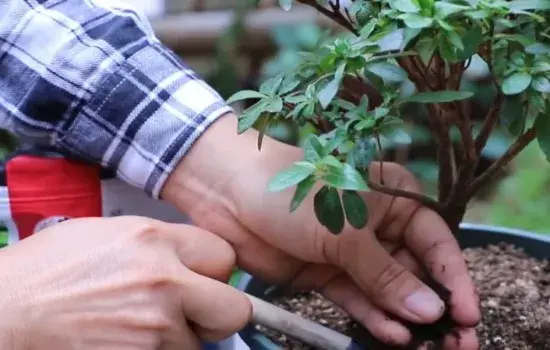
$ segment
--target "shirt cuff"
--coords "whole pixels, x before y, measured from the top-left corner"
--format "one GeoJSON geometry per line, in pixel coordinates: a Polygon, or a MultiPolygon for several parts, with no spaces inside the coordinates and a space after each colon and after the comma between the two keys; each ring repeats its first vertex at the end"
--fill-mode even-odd
{"type": "Polygon", "coordinates": [[[89,160],[116,171],[119,178],[132,185],[143,189],[150,196],[157,198],[167,178],[177,165],[207,128],[220,117],[232,111],[223,98],[181,62],[179,58],[163,45],[149,42],[139,47],[122,63],[110,68],[105,68],[105,77],[100,79],[91,96],[64,127],[60,137],[55,141],[61,147],[89,160]]]}

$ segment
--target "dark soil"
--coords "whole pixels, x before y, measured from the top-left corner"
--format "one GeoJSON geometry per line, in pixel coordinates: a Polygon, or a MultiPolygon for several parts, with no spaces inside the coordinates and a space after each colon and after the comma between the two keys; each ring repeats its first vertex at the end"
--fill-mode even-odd
{"type": "MultiPolygon", "coordinates": [[[[508,245],[501,245],[480,249],[468,249],[463,252],[479,292],[483,318],[477,329],[482,350],[550,350],[550,271],[548,262],[529,258],[520,250],[508,245]]],[[[280,306],[340,332],[354,336],[358,327],[345,312],[318,294],[313,292],[300,294],[291,299],[287,298],[278,299],[273,302],[280,306]]],[[[278,333],[258,327],[264,333],[286,350],[315,349],[278,333]]]]}

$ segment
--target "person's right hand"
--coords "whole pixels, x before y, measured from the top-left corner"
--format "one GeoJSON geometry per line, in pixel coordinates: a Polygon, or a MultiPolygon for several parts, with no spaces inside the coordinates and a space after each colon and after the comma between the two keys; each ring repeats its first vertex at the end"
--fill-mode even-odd
{"type": "Polygon", "coordinates": [[[225,241],[211,233],[192,226],[165,223],[140,217],[74,219],[51,227],[0,251],[0,309],[3,315],[0,322],[0,349],[111,350],[191,350],[200,348],[199,339],[212,341],[222,339],[239,330],[248,322],[251,314],[251,306],[245,295],[220,281],[227,281],[235,262],[235,253],[225,241]]]}

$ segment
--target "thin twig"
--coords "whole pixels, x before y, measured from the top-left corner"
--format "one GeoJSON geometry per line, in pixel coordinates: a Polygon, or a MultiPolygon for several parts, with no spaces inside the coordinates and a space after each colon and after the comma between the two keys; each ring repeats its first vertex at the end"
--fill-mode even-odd
{"type": "Polygon", "coordinates": [[[488,66],[490,76],[497,93],[497,95],[493,104],[486,116],[476,140],[476,149],[479,156],[487,144],[487,142],[498,121],[503,101],[503,96],[499,82],[498,82],[494,72],[493,47],[493,42],[494,26],[492,23],[489,33],[489,39],[480,51],[480,54],[486,62],[488,66]]]}
{"type": "Polygon", "coordinates": [[[476,194],[478,190],[486,185],[498,172],[500,170],[507,166],[529,143],[535,139],[537,135],[537,131],[535,127],[532,127],[523,134],[516,139],[516,140],[504,154],[502,157],[495,162],[481,175],[476,179],[475,179],[470,188],[469,193],[469,198],[476,194]]]}
{"type": "Polygon", "coordinates": [[[479,157],[477,153],[474,139],[471,130],[469,112],[464,110],[464,104],[459,102],[455,104],[457,109],[456,112],[459,116],[455,120],[461,136],[461,147],[457,147],[463,152],[461,154],[463,158],[460,164],[456,181],[452,188],[451,192],[444,206],[458,205],[467,203],[468,198],[467,193],[464,189],[468,188],[473,180],[479,161],[479,157]]]}
{"type": "Polygon", "coordinates": [[[480,155],[487,143],[499,119],[501,109],[503,100],[503,96],[499,89],[497,91],[497,96],[492,106],[484,119],[483,124],[475,141],[477,154],[480,155]]]}
{"type": "Polygon", "coordinates": [[[396,197],[400,197],[410,199],[416,201],[426,207],[435,211],[436,213],[441,214],[442,212],[442,205],[437,201],[425,195],[411,192],[399,189],[390,188],[382,184],[374,182],[369,180],[367,183],[370,188],[375,191],[396,197]]]}
{"type": "Polygon", "coordinates": [[[357,36],[359,36],[359,32],[354,28],[353,24],[348,21],[343,14],[338,11],[332,11],[319,4],[316,0],[296,0],[303,4],[308,5],[316,9],[324,15],[333,20],[347,29],[357,36]]]}
{"type": "MultiPolygon", "coordinates": [[[[443,120],[441,105],[429,104],[427,107],[430,124],[430,128],[437,144],[438,148],[439,177],[438,181],[439,185],[438,189],[440,202],[444,202],[448,197],[452,189],[454,183],[453,150],[452,142],[449,133],[449,123],[443,120]]],[[[415,85],[418,91],[422,92],[429,91],[431,87],[426,76],[427,72],[427,68],[416,56],[411,57],[404,57],[397,59],[400,66],[408,72],[411,79],[415,85]]]]}
{"type": "Polygon", "coordinates": [[[379,158],[380,166],[380,183],[383,185],[385,185],[385,183],[383,175],[383,162],[384,164],[383,157],[383,151],[379,133],[376,133],[375,136],[379,152],[380,160],[379,158]]]}
{"type": "Polygon", "coordinates": [[[452,190],[452,186],[454,185],[455,181],[453,161],[453,151],[454,153],[452,142],[449,131],[448,123],[438,120],[434,117],[437,128],[437,136],[436,140],[438,148],[439,178],[438,183],[439,198],[440,202],[444,202],[449,196],[452,190]]]}

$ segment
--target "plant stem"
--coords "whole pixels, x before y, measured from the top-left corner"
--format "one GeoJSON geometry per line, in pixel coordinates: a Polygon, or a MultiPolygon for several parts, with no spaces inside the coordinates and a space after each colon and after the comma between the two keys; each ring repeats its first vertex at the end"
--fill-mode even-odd
{"type": "Polygon", "coordinates": [[[333,11],[330,10],[321,5],[315,0],[297,0],[298,2],[303,4],[308,5],[316,9],[323,14],[349,30],[354,34],[358,36],[359,35],[358,31],[354,28],[353,24],[348,21],[343,14],[340,13],[337,8],[333,11]]]}
{"type": "MultiPolygon", "coordinates": [[[[449,123],[444,115],[444,106],[436,104],[427,105],[430,124],[432,133],[436,141],[438,148],[438,153],[437,158],[439,166],[439,178],[438,183],[439,201],[444,202],[450,195],[454,181],[454,172],[453,159],[454,152],[449,132],[449,123]]],[[[431,88],[437,88],[437,86],[430,86],[427,76],[428,68],[416,55],[412,57],[403,57],[397,60],[401,67],[407,71],[418,91],[423,92],[430,91],[431,88]]],[[[441,75],[442,68],[439,60],[433,59],[433,65],[438,64],[438,71],[441,75]]],[[[441,82],[438,77],[436,82],[441,82]]]]}
{"type": "Polygon", "coordinates": [[[385,183],[383,175],[383,165],[384,161],[382,145],[381,143],[380,136],[377,132],[375,136],[376,137],[377,147],[378,145],[379,154],[380,160],[379,158],[380,166],[380,183],[383,185],[385,185],[385,183]]]}
{"type": "Polygon", "coordinates": [[[442,113],[441,109],[432,108],[436,111],[431,114],[440,114],[433,117],[437,136],[436,140],[438,152],[437,158],[439,166],[439,177],[438,181],[439,201],[442,202],[446,201],[449,197],[455,182],[454,176],[453,155],[453,147],[449,132],[449,126],[447,121],[442,120],[440,113],[442,113]]]}
{"type": "Polygon", "coordinates": [[[498,122],[502,105],[503,97],[502,93],[497,91],[497,97],[491,108],[484,119],[484,122],[477,137],[475,141],[476,149],[477,154],[480,155],[487,143],[493,130],[498,122]]]}
{"type": "Polygon", "coordinates": [[[437,201],[425,195],[421,194],[398,189],[390,188],[382,184],[374,182],[369,180],[367,183],[370,188],[378,192],[394,196],[399,197],[405,198],[417,201],[424,206],[433,210],[442,216],[442,205],[437,201]]]}
{"type": "MultiPolygon", "coordinates": [[[[457,166],[458,170],[457,179],[445,204],[452,205],[460,204],[460,207],[465,206],[468,200],[467,192],[463,190],[469,188],[475,174],[479,161],[479,157],[473,135],[470,114],[470,104],[466,101],[459,101],[454,103],[453,117],[450,120],[454,120],[461,137],[461,146],[457,148],[461,151],[461,155],[460,165],[457,166]]],[[[451,89],[458,90],[465,69],[463,63],[450,66],[451,76],[459,77],[449,83],[451,89]]]]}
{"type": "MultiPolygon", "coordinates": [[[[484,121],[484,122],[476,140],[476,148],[478,155],[480,155],[489,139],[492,132],[498,121],[503,101],[503,95],[501,91],[500,85],[495,76],[494,70],[493,53],[493,40],[489,39],[482,47],[479,53],[486,62],[488,66],[490,75],[497,93],[496,98],[484,121]]],[[[491,26],[489,36],[491,39],[494,34],[494,26],[492,23],[491,26]]]]}
{"type": "Polygon", "coordinates": [[[477,193],[477,191],[491,181],[496,174],[513,160],[530,142],[534,140],[537,135],[537,131],[535,127],[532,127],[523,134],[516,139],[516,140],[504,154],[502,157],[495,162],[481,175],[476,179],[474,181],[470,187],[468,194],[470,198],[477,193]]]}

